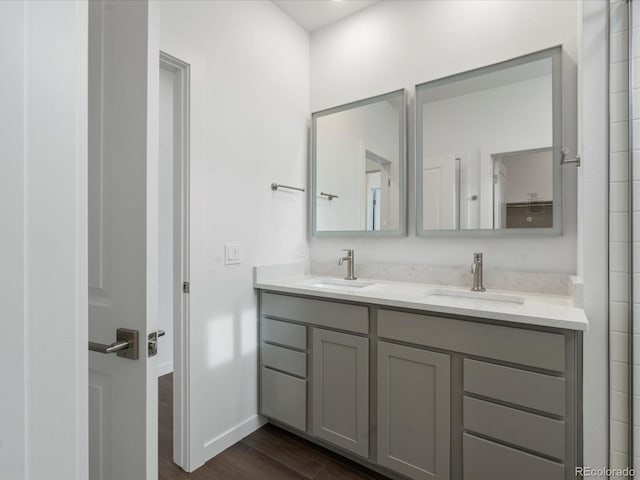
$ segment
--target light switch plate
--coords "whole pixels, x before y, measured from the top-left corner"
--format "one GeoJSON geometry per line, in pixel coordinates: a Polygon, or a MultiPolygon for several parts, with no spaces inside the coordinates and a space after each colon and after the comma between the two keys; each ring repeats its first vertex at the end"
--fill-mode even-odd
{"type": "Polygon", "coordinates": [[[225,264],[228,265],[241,264],[240,253],[240,244],[225,244],[225,264]]]}

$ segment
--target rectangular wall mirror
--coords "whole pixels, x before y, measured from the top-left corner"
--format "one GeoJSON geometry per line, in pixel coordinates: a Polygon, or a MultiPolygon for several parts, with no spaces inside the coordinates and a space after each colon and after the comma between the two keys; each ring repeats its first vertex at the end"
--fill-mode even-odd
{"type": "Polygon", "coordinates": [[[406,230],[406,92],[404,89],[318,112],[312,114],[311,189],[311,223],[313,236],[343,236],[356,237],[405,235],[406,230]]]}
{"type": "Polygon", "coordinates": [[[562,234],[562,176],[560,151],[562,147],[561,46],[416,86],[416,136],[417,234],[424,235],[479,234],[483,235],[526,234],[562,234]]]}

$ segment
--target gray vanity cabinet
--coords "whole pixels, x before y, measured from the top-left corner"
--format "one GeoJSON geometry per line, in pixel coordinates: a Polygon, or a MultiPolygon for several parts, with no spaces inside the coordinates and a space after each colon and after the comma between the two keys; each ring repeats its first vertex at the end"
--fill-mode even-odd
{"type": "Polygon", "coordinates": [[[377,400],[377,462],[412,479],[421,480],[440,480],[449,479],[450,459],[450,355],[379,341],[378,345],[377,366],[378,389],[377,400]]]}
{"type": "Polygon", "coordinates": [[[365,337],[322,329],[313,328],[313,435],[363,457],[368,457],[369,429],[369,339],[365,337]]]}
{"type": "Polygon", "coordinates": [[[268,318],[264,318],[261,323],[261,351],[260,394],[261,414],[302,431],[306,431],[307,401],[306,361],[307,331],[305,326],[268,318]]]}
{"type": "Polygon", "coordinates": [[[349,304],[262,292],[260,296],[261,327],[260,358],[261,377],[260,394],[260,413],[283,426],[291,427],[367,459],[369,455],[369,311],[366,306],[349,304]]]}
{"type": "Polygon", "coordinates": [[[444,316],[426,312],[262,291],[260,295],[261,340],[260,357],[260,413],[281,426],[335,450],[396,480],[567,480],[575,478],[575,467],[581,462],[581,381],[582,334],[578,331],[510,324],[466,317],[444,316]]]}

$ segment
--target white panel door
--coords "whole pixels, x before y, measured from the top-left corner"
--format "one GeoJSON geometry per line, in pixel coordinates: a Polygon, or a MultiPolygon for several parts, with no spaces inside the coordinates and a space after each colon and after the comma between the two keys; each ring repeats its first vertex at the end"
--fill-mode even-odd
{"type": "Polygon", "coordinates": [[[493,150],[484,149],[477,149],[477,155],[480,161],[480,175],[479,182],[480,194],[479,192],[480,226],[481,229],[494,229],[494,156],[490,152],[493,150]]]}
{"type": "Polygon", "coordinates": [[[0,357],[0,479],[86,479],[87,473],[87,144],[87,2],[82,0],[68,1],[47,1],[1,0],[0,5],[0,244],[0,331],[2,338],[0,357]]]}
{"type": "Polygon", "coordinates": [[[424,230],[451,229],[457,229],[459,225],[459,212],[460,160],[453,155],[446,155],[441,157],[425,159],[423,170],[423,226],[424,230]]]}
{"type": "Polygon", "coordinates": [[[494,189],[493,199],[494,205],[494,217],[493,228],[498,229],[507,228],[506,215],[505,190],[507,178],[507,171],[502,159],[494,161],[493,187],[494,189]]]}
{"type": "Polygon", "coordinates": [[[89,351],[89,475],[91,479],[143,480],[157,478],[157,389],[156,358],[147,357],[147,336],[157,325],[156,281],[154,257],[157,239],[156,206],[157,147],[152,147],[158,126],[149,120],[157,107],[158,72],[150,70],[150,65],[158,65],[158,52],[153,53],[150,32],[153,28],[147,1],[120,2],[96,0],[89,4],[89,341],[107,344],[115,342],[117,329],[121,327],[139,331],[139,358],[135,360],[89,351]]]}

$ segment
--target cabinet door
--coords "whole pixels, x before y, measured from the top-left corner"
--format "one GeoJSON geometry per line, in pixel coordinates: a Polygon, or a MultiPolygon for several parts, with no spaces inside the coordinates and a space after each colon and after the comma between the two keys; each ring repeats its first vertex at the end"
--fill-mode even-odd
{"type": "Polygon", "coordinates": [[[277,420],[305,432],[306,428],[306,380],[301,379],[284,373],[273,370],[263,366],[261,369],[260,412],[268,418],[277,420]]]}
{"type": "Polygon", "coordinates": [[[432,479],[442,480],[449,479],[450,465],[450,357],[444,354],[382,342],[378,342],[378,439],[377,462],[415,480],[432,479]]]}
{"type": "Polygon", "coordinates": [[[313,434],[317,437],[364,457],[368,457],[369,430],[368,351],[368,338],[315,328],[313,332],[313,377],[312,381],[313,397],[313,434]]]}

